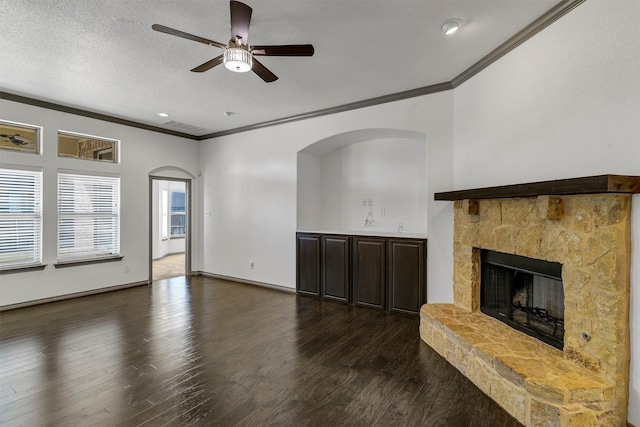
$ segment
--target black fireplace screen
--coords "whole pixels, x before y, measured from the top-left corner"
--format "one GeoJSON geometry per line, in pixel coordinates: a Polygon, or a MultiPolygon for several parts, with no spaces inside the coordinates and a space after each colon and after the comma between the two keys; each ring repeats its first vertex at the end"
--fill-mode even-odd
{"type": "Polygon", "coordinates": [[[481,250],[481,311],[515,328],[563,350],[564,322],[564,295],[561,274],[561,264],[491,251],[481,250]]]}

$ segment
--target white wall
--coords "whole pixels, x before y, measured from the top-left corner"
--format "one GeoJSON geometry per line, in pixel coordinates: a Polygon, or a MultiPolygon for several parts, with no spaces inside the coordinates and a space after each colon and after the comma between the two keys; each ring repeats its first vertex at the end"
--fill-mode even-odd
{"type": "Polygon", "coordinates": [[[422,134],[422,139],[383,138],[348,144],[321,157],[302,154],[298,167],[298,230],[312,230],[397,234],[400,222],[403,226],[402,233],[427,234],[427,154],[426,136],[422,134]],[[372,206],[363,205],[363,200],[372,200],[372,206]],[[299,195],[314,195],[315,197],[303,197],[299,195]],[[310,157],[315,159],[316,167],[310,157]]]}
{"type": "MultiPolygon", "coordinates": [[[[455,90],[454,124],[454,180],[456,189],[605,174],[640,175],[640,52],[637,26],[640,15],[640,2],[589,0],[542,32],[455,90]]],[[[632,324],[632,370],[630,390],[631,394],[629,420],[640,426],[640,329],[637,324],[640,313],[640,226],[640,202],[636,195],[633,208],[634,223],[631,320],[632,324]]]]}
{"type": "Polygon", "coordinates": [[[43,155],[34,155],[4,151],[0,152],[0,163],[43,167],[43,262],[48,266],[43,270],[0,275],[0,307],[24,302],[94,290],[107,287],[147,281],[149,273],[149,226],[149,172],[155,169],[160,175],[164,168],[172,167],[190,171],[195,176],[197,172],[198,142],[143,130],[12,102],[0,99],[1,119],[43,126],[43,155]],[[57,169],[68,169],[119,173],[121,178],[121,253],[124,257],[123,261],[55,269],[53,265],[56,261],[57,231],[57,169]],[[121,164],[112,164],[57,157],[57,133],[58,129],[121,140],[121,164]],[[125,272],[125,266],[129,266],[129,272],[125,272]]]}
{"type": "Polygon", "coordinates": [[[321,166],[323,157],[306,153],[303,151],[299,151],[297,159],[297,229],[302,230],[317,230],[323,221],[322,196],[322,183],[323,179],[321,166]]]}
{"type": "Polygon", "coordinates": [[[326,221],[323,228],[378,232],[397,232],[399,223],[403,224],[403,232],[427,234],[427,217],[426,206],[428,186],[426,168],[427,164],[426,147],[426,139],[419,141],[403,139],[382,139],[351,144],[326,156],[323,162],[323,199],[329,201],[335,197],[334,203],[340,209],[332,209],[329,203],[325,204],[324,217],[326,221]],[[362,199],[372,200],[372,208],[362,206],[362,199]],[[371,210],[370,225],[365,227],[365,220],[371,210]]]}
{"type": "MultiPolygon", "coordinates": [[[[433,251],[436,263],[429,262],[429,284],[428,297],[431,302],[451,300],[452,252],[452,214],[445,205],[433,203],[433,192],[449,190],[452,185],[451,159],[453,95],[450,91],[366,108],[213,139],[204,143],[200,156],[203,184],[203,272],[263,282],[291,288],[295,288],[295,248],[298,152],[316,142],[339,134],[373,128],[406,130],[426,135],[427,142],[426,155],[428,165],[423,189],[429,183],[429,193],[420,196],[429,213],[429,251],[433,251]],[[250,269],[250,262],[254,262],[254,270],[250,269]],[[445,256],[437,255],[441,250],[445,256]]],[[[305,164],[314,163],[303,155],[301,161],[305,164]]],[[[383,170],[380,176],[392,179],[383,170]]],[[[302,194],[308,201],[315,196],[302,194]]]]}

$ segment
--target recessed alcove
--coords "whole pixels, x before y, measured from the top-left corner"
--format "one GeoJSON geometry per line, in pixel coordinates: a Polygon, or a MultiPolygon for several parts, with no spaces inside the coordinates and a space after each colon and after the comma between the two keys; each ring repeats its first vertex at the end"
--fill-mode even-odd
{"type": "Polygon", "coordinates": [[[297,227],[299,231],[321,231],[375,234],[383,235],[400,234],[427,236],[427,141],[424,133],[395,129],[363,129],[342,133],[320,140],[297,153],[297,227]]]}

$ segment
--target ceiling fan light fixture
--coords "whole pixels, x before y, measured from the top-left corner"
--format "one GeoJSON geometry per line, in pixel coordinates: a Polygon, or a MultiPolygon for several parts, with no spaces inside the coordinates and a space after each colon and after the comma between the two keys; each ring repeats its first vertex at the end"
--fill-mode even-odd
{"type": "Polygon", "coordinates": [[[455,33],[460,28],[461,22],[462,21],[455,19],[451,19],[453,20],[449,20],[442,25],[442,30],[445,35],[451,35],[455,33]]]}
{"type": "Polygon", "coordinates": [[[212,40],[158,24],[152,24],[152,30],[222,49],[223,53],[190,70],[191,72],[202,73],[222,64],[230,71],[242,73],[252,71],[266,83],[270,83],[279,80],[277,76],[266,67],[257,59],[253,63],[253,55],[260,56],[280,56],[293,57],[314,56],[314,47],[310,44],[270,45],[249,46],[247,43],[252,12],[251,7],[236,0],[230,0],[230,31],[231,37],[227,45],[212,40]]]}
{"type": "Polygon", "coordinates": [[[241,73],[251,71],[253,63],[252,60],[252,54],[247,49],[240,47],[230,47],[224,50],[223,59],[224,66],[228,69],[232,71],[241,73]]]}

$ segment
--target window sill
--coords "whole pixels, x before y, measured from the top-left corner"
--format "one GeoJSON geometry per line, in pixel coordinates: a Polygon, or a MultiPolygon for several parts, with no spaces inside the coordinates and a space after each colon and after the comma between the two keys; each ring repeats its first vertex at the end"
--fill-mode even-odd
{"type": "Polygon", "coordinates": [[[185,239],[185,235],[178,235],[176,236],[171,236],[170,239],[173,240],[181,239],[185,239]]]}
{"type": "Polygon", "coordinates": [[[85,265],[93,264],[110,262],[114,262],[122,260],[125,256],[113,256],[109,257],[90,259],[86,259],[70,261],[59,262],[54,264],[55,268],[64,268],[85,265]]]}
{"type": "Polygon", "coordinates": [[[12,267],[4,269],[0,269],[0,275],[16,273],[19,273],[29,271],[44,270],[46,266],[46,264],[37,264],[39,265],[24,266],[20,266],[12,267]]]}

